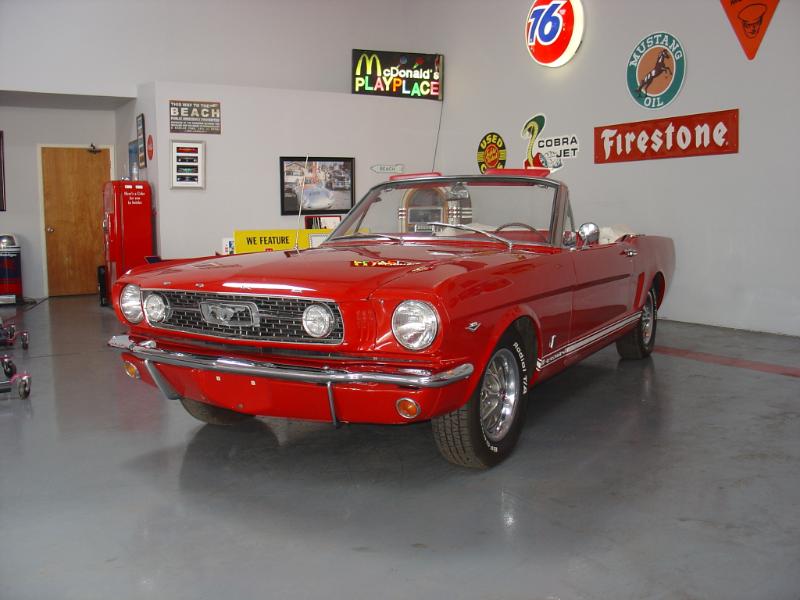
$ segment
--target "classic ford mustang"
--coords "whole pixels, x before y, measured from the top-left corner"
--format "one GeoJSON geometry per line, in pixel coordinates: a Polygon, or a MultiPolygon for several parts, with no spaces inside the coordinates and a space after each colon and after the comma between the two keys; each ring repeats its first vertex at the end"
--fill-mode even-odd
{"type": "Polygon", "coordinates": [[[400,424],[431,420],[436,442],[445,459],[460,465],[483,468],[496,464],[512,451],[520,432],[531,387],[614,341],[622,358],[648,357],[655,342],[657,312],[673,275],[674,251],[672,240],[586,223],[576,228],[566,185],[546,177],[547,170],[504,171],[476,176],[442,176],[436,173],[396,177],[371,189],[320,247],[307,250],[249,254],[168,262],[138,267],[117,280],[113,292],[114,309],[130,331],[108,342],[121,351],[126,373],[157,387],[166,398],[180,401],[191,415],[213,425],[231,425],[258,414],[333,422],[400,424]]]}

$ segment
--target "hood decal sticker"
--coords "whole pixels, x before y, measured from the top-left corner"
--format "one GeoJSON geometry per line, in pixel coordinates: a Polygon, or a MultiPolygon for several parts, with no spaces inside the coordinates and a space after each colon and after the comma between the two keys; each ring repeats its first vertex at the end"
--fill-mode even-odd
{"type": "Polygon", "coordinates": [[[351,261],[351,265],[355,267],[402,267],[419,265],[421,263],[414,261],[410,261],[391,259],[385,259],[383,260],[355,260],[351,261]]]}

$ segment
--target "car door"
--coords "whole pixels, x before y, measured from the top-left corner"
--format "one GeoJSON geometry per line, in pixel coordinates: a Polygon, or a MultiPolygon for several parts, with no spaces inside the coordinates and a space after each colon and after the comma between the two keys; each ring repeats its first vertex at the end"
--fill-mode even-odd
{"type": "Polygon", "coordinates": [[[586,341],[587,346],[603,339],[608,332],[609,336],[632,309],[634,289],[634,280],[633,276],[635,249],[625,241],[606,244],[593,244],[571,252],[576,283],[573,294],[573,306],[571,336],[573,343],[583,341],[588,335],[597,338],[586,341]]]}

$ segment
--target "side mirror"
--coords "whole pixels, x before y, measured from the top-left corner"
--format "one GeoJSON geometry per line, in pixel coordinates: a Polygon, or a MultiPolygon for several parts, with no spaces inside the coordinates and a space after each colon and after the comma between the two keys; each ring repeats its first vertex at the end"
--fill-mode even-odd
{"type": "Polygon", "coordinates": [[[563,232],[562,239],[562,245],[567,248],[574,249],[577,245],[577,234],[573,231],[568,230],[563,232]]]}
{"type": "Polygon", "coordinates": [[[589,222],[581,225],[578,230],[578,235],[582,242],[581,246],[587,246],[598,243],[599,239],[599,227],[594,223],[589,222]]]}

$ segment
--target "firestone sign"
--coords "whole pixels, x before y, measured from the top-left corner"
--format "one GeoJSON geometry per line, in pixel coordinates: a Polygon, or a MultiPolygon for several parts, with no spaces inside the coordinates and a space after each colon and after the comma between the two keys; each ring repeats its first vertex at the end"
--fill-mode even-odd
{"type": "Polygon", "coordinates": [[[352,53],[351,89],[353,94],[363,94],[425,99],[442,101],[443,97],[443,83],[442,78],[443,56],[438,54],[407,53],[354,49],[352,53]]]}
{"type": "Polygon", "coordinates": [[[594,131],[595,160],[596,164],[719,154],[738,153],[739,135],[739,109],[721,111],[630,123],[596,127],[594,131]]]}

